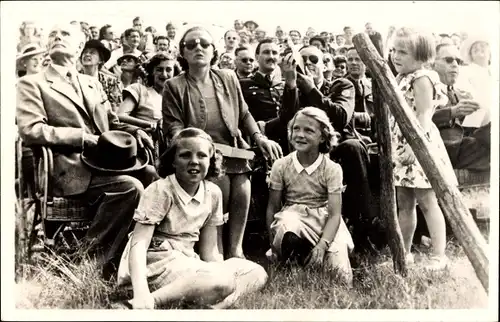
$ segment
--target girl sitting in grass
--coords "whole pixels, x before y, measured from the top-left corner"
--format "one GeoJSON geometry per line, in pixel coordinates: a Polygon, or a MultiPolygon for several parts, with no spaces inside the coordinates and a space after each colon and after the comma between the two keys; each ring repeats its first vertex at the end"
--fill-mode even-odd
{"type": "Polygon", "coordinates": [[[222,175],[221,165],[223,157],[215,149],[211,137],[201,129],[187,128],[180,131],[173,139],[171,147],[160,157],[159,175],[163,178],[153,183],[145,190],[134,215],[136,225],[123,254],[118,273],[118,284],[133,287],[133,299],[116,304],[123,308],[152,309],[175,300],[182,300],[203,305],[213,305],[213,308],[224,308],[230,306],[244,293],[259,290],[267,281],[267,274],[262,267],[248,260],[234,257],[225,261],[217,248],[217,227],[223,224],[222,203],[222,193],[219,187],[206,179],[222,175]],[[195,252],[194,246],[198,241],[199,255],[195,252]]]}
{"type": "Polygon", "coordinates": [[[295,151],[275,162],[272,167],[270,178],[270,193],[267,211],[267,225],[269,229],[272,256],[275,256],[282,261],[296,261],[301,265],[322,267],[331,272],[336,272],[349,286],[352,282],[352,271],[348,255],[354,246],[350,235],[341,216],[341,194],[343,190],[343,176],[341,166],[329,159],[329,153],[336,142],[334,130],[326,113],[316,107],[306,107],[296,113],[288,126],[288,140],[295,151]]]}

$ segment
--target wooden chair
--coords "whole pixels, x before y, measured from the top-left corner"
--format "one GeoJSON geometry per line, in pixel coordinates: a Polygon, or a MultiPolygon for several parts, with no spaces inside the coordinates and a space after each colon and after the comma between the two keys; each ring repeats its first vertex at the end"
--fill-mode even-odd
{"type": "MultiPolygon", "coordinates": [[[[35,213],[32,228],[31,227],[30,251],[42,251],[46,248],[52,248],[58,251],[73,251],[77,249],[81,246],[80,240],[86,233],[95,214],[96,209],[78,198],[54,196],[51,178],[54,170],[53,155],[52,149],[48,146],[37,146],[31,147],[34,153],[35,161],[35,192],[34,196],[35,208],[35,213]],[[38,245],[35,244],[38,238],[42,242],[38,245]]],[[[145,149],[149,156],[150,162],[153,165],[153,153],[150,149],[145,149]]]]}

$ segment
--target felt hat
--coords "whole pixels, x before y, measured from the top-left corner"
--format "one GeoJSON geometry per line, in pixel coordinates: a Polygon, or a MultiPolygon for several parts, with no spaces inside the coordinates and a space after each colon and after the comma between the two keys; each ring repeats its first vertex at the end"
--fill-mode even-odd
{"type": "Polygon", "coordinates": [[[98,171],[112,173],[124,173],[143,169],[149,161],[149,155],[145,151],[141,151],[140,156],[137,146],[137,142],[133,135],[126,132],[113,130],[105,132],[99,137],[96,147],[91,149],[86,149],[81,155],[82,161],[88,166],[98,171]]]}
{"type": "Polygon", "coordinates": [[[93,39],[86,42],[82,51],[80,58],[83,56],[83,52],[87,49],[89,48],[93,48],[97,50],[104,64],[105,63],[110,59],[111,53],[109,49],[107,49],[101,41],[93,39]]]}

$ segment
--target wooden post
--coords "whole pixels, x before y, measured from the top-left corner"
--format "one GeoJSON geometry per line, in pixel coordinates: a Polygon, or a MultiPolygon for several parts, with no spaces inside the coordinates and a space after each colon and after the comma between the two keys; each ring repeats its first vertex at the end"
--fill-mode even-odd
{"type": "Polygon", "coordinates": [[[421,165],[435,192],[444,214],[448,220],[454,233],[464,250],[485,290],[489,290],[489,261],[487,255],[487,244],[474,221],[470,211],[464,203],[458,189],[445,174],[446,170],[445,165],[434,155],[430,143],[412,110],[408,106],[402,94],[397,88],[397,83],[388,65],[377,52],[367,35],[361,33],[353,36],[353,42],[361,59],[370,70],[374,79],[377,83],[386,103],[397,122],[405,138],[409,143],[417,159],[421,165]]]}
{"type": "Polygon", "coordinates": [[[374,101],[374,111],[376,123],[377,140],[378,144],[380,177],[380,195],[379,197],[381,201],[379,205],[381,218],[383,218],[386,227],[388,231],[389,245],[391,251],[393,262],[393,266],[396,273],[400,273],[402,276],[406,276],[407,270],[405,259],[405,252],[403,239],[398,220],[396,202],[392,162],[392,150],[389,123],[389,112],[388,107],[384,104],[380,90],[376,81],[372,81],[372,93],[374,101]]]}

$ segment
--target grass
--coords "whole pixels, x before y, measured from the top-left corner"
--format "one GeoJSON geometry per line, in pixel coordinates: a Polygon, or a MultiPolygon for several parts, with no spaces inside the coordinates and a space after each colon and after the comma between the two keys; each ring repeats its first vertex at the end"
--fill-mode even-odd
{"type": "MultiPolygon", "coordinates": [[[[488,307],[488,297],[461,248],[451,241],[446,249],[452,263],[449,268],[440,272],[429,272],[416,268],[410,270],[408,276],[404,278],[394,273],[391,266],[374,266],[369,258],[362,258],[361,263],[354,271],[354,287],[350,288],[337,284],[335,280],[318,272],[292,267],[268,266],[269,280],[266,286],[259,292],[242,297],[235,305],[234,309],[472,309],[483,309],[488,307]]],[[[25,309],[109,309],[112,302],[126,298],[131,294],[100,278],[95,262],[89,258],[85,258],[79,264],[71,263],[59,255],[43,253],[36,256],[33,264],[23,266],[16,284],[16,307],[25,309]]],[[[168,308],[182,308],[182,306],[174,305],[168,308]]]]}

